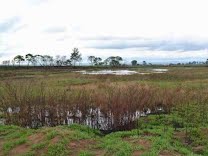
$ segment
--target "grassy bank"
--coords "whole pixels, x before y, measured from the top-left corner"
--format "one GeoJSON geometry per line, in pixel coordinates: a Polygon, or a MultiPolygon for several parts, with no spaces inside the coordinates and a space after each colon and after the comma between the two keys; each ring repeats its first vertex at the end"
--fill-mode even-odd
{"type": "Polygon", "coordinates": [[[84,126],[78,125],[50,127],[45,127],[35,130],[22,128],[15,126],[0,126],[0,155],[12,155],[33,156],[37,155],[54,156],[76,155],[83,156],[109,156],[113,155],[118,156],[128,156],[132,155],[153,156],[164,155],[168,156],[177,155],[208,155],[208,128],[202,127],[196,129],[190,133],[190,141],[186,142],[185,129],[183,128],[177,128],[176,131],[171,123],[172,119],[171,115],[167,116],[163,115],[158,116],[156,115],[152,115],[141,119],[145,123],[138,128],[130,131],[115,132],[104,136],[97,131],[84,126]],[[164,124],[164,118],[168,121],[164,124]]]}

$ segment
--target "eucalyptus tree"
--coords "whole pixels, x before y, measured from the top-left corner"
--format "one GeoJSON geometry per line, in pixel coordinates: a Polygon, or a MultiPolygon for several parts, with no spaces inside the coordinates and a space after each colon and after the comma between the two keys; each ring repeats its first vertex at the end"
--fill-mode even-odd
{"type": "Polygon", "coordinates": [[[53,57],[48,55],[44,55],[42,58],[43,65],[46,66],[50,65],[51,67],[51,63],[53,59],[53,57]]]}
{"type": "Polygon", "coordinates": [[[18,55],[14,57],[14,61],[18,63],[20,67],[21,62],[25,61],[24,57],[22,55],[18,55]]]}
{"type": "Polygon", "coordinates": [[[93,64],[94,66],[94,61],[96,57],[94,56],[88,56],[88,60],[92,66],[93,64]]]}
{"type": "Polygon", "coordinates": [[[71,66],[72,64],[71,65],[71,60],[69,59],[67,59],[64,63],[65,66],[71,66]]]}
{"type": "Polygon", "coordinates": [[[205,63],[206,64],[208,65],[208,58],[205,63]]]}
{"type": "Polygon", "coordinates": [[[72,62],[74,66],[75,66],[78,61],[79,63],[82,59],[81,54],[78,49],[79,48],[74,48],[72,51],[70,59],[72,62]]]}
{"type": "Polygon", "coordinates": [[[60,61],[61,57],[60,55],[57,55],[55,59],[55,62],[56,66],[60,66],[61,64],[61,59],[60,61]]]}
{"type": "Polygon", "coordinates": [[[132,66],[136,66],[137,64],[137,60],[132,60],[131,62],[132,66]]]}
{"type": "Polygon", "coordinates": [[[28,53],[27,55],[26,53],[25,59],[27,60],[28,64],[27,64],[29,67],[30,63],[33,63],[34,57],[32,54],[28,53]]]}
{"type": "Polygon", "coordinates": [[[144,60],[142,64],[145,66],[147,65],[147,62],[145,61],[144,60]]]}
{"type": "Polygon", "coordinates": [[[34,57],[35,61],[34,60],[35,64],[41,65],[39,66],[43,66],[44,58],[43,56],[38,54],[39,55],[35,55],[34,57]]]}
{"type": "Polygon", "coordinates": [[[95,57],[93,61],[94,65],[100,65],[100,64],[102,60],[103,59],[99,57],[95,57]]]}
{"type": "Polygon", "coordinates": [[[65,65],[65,63],[67,59],[67,57],[65,56],[61,56],[60,60],[61,66],[65,65]]]}
{"type": "Polygon", "coordinates": [[[106,65],[115,66],[119,66],[122,64],[119,62],[123,61],[123,58],[119,56],[111,56],[109,57],[104,61],[106,65]]]}

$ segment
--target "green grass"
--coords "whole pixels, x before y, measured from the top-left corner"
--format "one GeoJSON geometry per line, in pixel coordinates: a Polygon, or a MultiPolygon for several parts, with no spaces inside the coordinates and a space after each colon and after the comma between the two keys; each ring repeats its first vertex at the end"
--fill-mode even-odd
{"type": "Polygon", "coordinates": [[[81,151],[79,154],[79,156],[94,156],[94,154],[89,151],[81,151]]]}
{"type": "Polygon", "coordinates": [[[46,136],[48,140],[50,140],[54,138],[54,137],[58,135],[58,132],[56,130],[52,130],[48,132],[47,132],[46,136]]]}
{"type": "Polygon", "coordinates": [[[42,143],[33,144],[31,148],[33,150],[39,150],[45,148],[47,146],[48,142],[40,142],[42,143]]]}
{"type": "Polygon", "coordinates": [[[189,145],[184,144],[180,139],[176,139],[175,134],[179,132],[185,132],[185,128],[180,128],[176,131],[171,123],[173,116],[169,115],[150,115],[149,117],[140,119],[140,122],[145,122],[145,126],[140,127],[139,134],[137,128],[130,131],[124,131],[116,132],[103,136],[100,135],[99,131],[91,129],[89,127],[76,124],[69,126],[60,126],[49,128],[44,128],[33,130],[22,128],[15,126],[0,126],[0,141],[3,140],[4,141],[2,154],[8,155],[13,148],[26,143],[29,147],[29,152],[24,153],[23,155],[28,156],[35,156],[40,150],[45,151],[44,156],[54,156],[58,155],[63,156],[69,155],[74,152],[74,150],[78,152],[77,155],[84,156],[91,156],[95,155],[95,152],[102,150],[106,155],[121,156],[128,156],[132,155],[135,151],[142,151],[144,156],[156,156],[163,151],[167,151],[177,153],[183,155],[191,155],[196,156],[200,154],[196,153],[192,150],[192,147],[200,146],[204,146],[205,148],[202,152],[201,150],[201,155],[206,155],[208,150],[207,139],[202,130],[198,129],[194,130],[191,135],[194,139],[193,143],[189,145]],[[28,137],[33,134],[37,134],[40,133],[45,134],[45,137],[38,143],[34,144],[28,140],[28,137]],[[148,149],[143,144],[134,143],[140,140],[145,140],[149,142],[150,146],[148,149]],[[54,137],[59,136],[60,139],[56,143],[50,142],[54,137]],[[70,141],[75,143],[75,147],[73,147],[69,146],[70,141]],[[82,148],[83,140],[87,141],[82,150],[82,148]],[[90,145],[92,141],[96,144],[89,146],[88,144],[88,140],[90,145]],[[168,124],[164,125],[164,120],[168,122],[168,124]],[[80,147],[76,149],[76,147],[80,147]]]}
{"type": "Polygon", "coordinates": [[[20,138],[14,141],[13,140],[7,141],[6,142],[5,144],[4,142],[3,148],[4,154],[6,154],[12,149],[16,146],[23,144],[27,142],[27,139],[24,137],[20,137],[20,138]]]}
{"type": "Polygon", "coordinates": [[[47,156],[58,156],[56,155],[63,156],[67,156],[69,151],[67,150],[66,145],[67,141],[66,140],[62,140],[61,142],[51,145],[48,146],[48,151],[46,155],[47,156]]]}

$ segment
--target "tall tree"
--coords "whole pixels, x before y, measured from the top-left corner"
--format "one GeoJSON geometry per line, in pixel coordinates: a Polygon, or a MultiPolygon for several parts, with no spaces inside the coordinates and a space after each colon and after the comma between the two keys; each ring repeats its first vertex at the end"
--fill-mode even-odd
{"type": "Polygon", "coordinates": [[[94,65],[100,65],[100,64],[102,60],[103,59],[99,57],[95,57],[93,61],[94,65]]]}
{"type": "Polygon", "coordinates": [[[109,64],[111,66],[120,66],[121,65],[120,62],[121,61],[123,60],[122,57],[118,56],[112,56],[108,58],[104,61],[107,66],[109,64]]]}
{"type": "Polygon", "coordinates": [[[145,61],[143,61],[143,65],[146,66],[147,64],[147,62],[145,61]]]}
{"type": "Polygon", "coordinates": [[[25,59],[27,60],[28,64],[29,67],[30,63],[32,63],[34,58],[34,56],[33,55],[29,53],[30,54],[26,54],[25,59]]]}
{"type": "Polygon", "coordinates": [[[14,61],[18,63],[20,67],[21,62],[25,61],[24,57],[20,55],[18,55],[14,57],[14,61]]]}
{"type": "Polygon", "coordinates": [[[208,58],[205,63],[208,64],[208,58]]]}
{"type": "Polygon", "coordinates": [[[132,60],[131,62],[132,66],[136,66],[137,64],[137,60],[132,60]]]}
{"type": "Polygon", "coordinates": [[[78,49],[79,48],[75,48],[71,51],[74,51],[71,53],[71,57],[70,58],[74,66],[76,65],[76,63],[81,61],[82,59],[81,54],[78,49]]]}
{"type": "Polygon", "coordinates": [[[92,66],[93,64],[94,66],[94,62],[95,56],[88,56],[88,60],[92,66]]]}
{"type": "Polygon", "coordinates": [[[48,66],[50,64],[51,66],[51,61],[53,60],[52,56],[46,55],[44,55],[42,59],[43,64],[44,66],[48,66]]]}
{"type": "Polygon", "coordinates": [[[36,55],[34,56],[35,62],[36,65],[37,63],[41,66],[43,66],[44,58],[42,55],[36,55]]]}

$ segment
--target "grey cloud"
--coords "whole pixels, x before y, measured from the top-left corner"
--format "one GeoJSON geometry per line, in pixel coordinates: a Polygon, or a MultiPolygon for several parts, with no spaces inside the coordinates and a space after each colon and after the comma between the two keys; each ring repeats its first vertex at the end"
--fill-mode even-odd
{"type": "Polygon", "coordinates": [[[131,48],[138,49],[142,49],[156,51],[195,51],[208,49],[208,41],[204,41],[202,42],[198,41],[184,40],[174,40],[168,39],[170,40],[158,39],[152,39],[136,37],[130,38],[118,38],[114,37],[110,38],[111,37],[107,37],[105,38],[98,38],[96,41],[96,38],[92,40],[88,40],[90,46],[88,46],[89,48],[100,49],[133,49],[131,48]]]}
{"type": "Polygon", "coordinates": [[[20,19],[19,17],[14,17],[9,19],[2,21],[4,22],[0,22],[0,33],[4,33],[14,30],[17,25],[18,23],[19,25],[20,19]]]}

